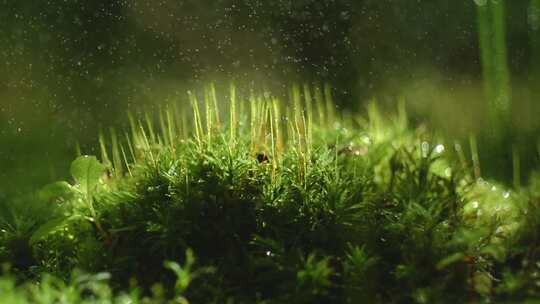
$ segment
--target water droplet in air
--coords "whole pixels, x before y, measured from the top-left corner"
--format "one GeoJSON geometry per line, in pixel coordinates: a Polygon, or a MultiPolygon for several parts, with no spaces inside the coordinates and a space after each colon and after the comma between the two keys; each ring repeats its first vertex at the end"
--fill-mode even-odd
{"type": "Polygon", "coordinates": [[[475,209],[477,209],[479,207],[479,203],[477,201],[473,201],[472,203],[472,207],[475,209]]]}
{"type": "Polygon", "coordinates": [[[510,193],[508,191],[503,193],[503,198],[507,199],[508,197],[509,199],[510,193]]]}

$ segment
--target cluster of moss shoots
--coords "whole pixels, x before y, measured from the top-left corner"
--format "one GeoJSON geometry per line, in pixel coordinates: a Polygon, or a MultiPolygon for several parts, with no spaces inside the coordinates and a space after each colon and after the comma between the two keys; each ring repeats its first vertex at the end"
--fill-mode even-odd
{"type": "Polygon", "coordinates": [[[233,85],[223,100],[210,85],[201,96],[190,92],[188,106],[174,104],[139,119],[129,115],[131,127],[122,137],[114,130],[99,136],[101,157],[80,156],[71,164],[72,181],[49,184],[35,194],[5,208],[0,220],[0,254],[4,267],[0,282],[0,295],[10,303],[447,303],[468,303],[521,301],[540,297],[540,279],[537,240],[540,188],[533,176],[530,186],[512,190],[481,179],[474,141],[469,149],[430,134],[424,127],[410,128],[403,106],[387,119],[371,104],[366,116],[336,112],[329,87],[293,86],[287,104],[267,94],[239,97],[233,85]]]}

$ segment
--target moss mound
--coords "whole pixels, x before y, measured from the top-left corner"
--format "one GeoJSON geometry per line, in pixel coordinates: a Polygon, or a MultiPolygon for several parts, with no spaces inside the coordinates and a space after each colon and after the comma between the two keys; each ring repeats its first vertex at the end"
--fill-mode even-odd
{"type": "Polygon", "coordinates": [[[191,94],[192,113],[170,108],[140,122],[132,118],[131,134],[122,142],[113,130],[109,139],[101,136],[101,162],[95,158],[81,156],[72,163],[73,181],[53,183],[26,200],[35,208],[19,202],[8,207],[0,223],[0,257],[7,265],[0,283],[0,291],[14,303],[117,303],[226,303],[446,303],[522,301],[539,297],[537,245],[539,188],[534,177],[530,187],[515,192],[475,176],[460,145],[436,138],[421,128],[408,128],[403,109],[389,121],[370,106],[368,118],[333,112],[329,90],[293,89],[291,107],[283,107],[277,100],[266,96],[239,101],[232,87],[226,119],[222,117],[214,91],[209,89],[202,104],[191,94]]]}

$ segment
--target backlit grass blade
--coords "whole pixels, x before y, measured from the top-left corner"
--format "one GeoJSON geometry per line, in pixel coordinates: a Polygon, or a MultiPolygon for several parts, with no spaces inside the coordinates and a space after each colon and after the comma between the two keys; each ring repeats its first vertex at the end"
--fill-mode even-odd
{"type": "Polygon", "coordinates": [[[489,116],[491,125],[496,136],[500,135],[501,128],[509,123],[510,115],[510,79],[508,67],[506,40],[505,1],[501,0],[494,1],[488,0],[477,6],[478,30],[481,60],[485,94],[487,99],[490,112],[489,116]]]}

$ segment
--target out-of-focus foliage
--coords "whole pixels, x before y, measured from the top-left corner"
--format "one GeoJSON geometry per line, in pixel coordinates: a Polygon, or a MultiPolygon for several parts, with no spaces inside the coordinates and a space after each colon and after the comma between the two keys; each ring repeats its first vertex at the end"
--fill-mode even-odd
{"type": "MultiPolygon", "coordinates": [[[[144,295],[141,289],[136,286],[134,281],[128,292],[114,292],[109,284],[110,274],[106,273],[88,274],[75,269],[66,281],[45,273],[38,282],[27,282],[19,285],[15,277],[5,274],[0,277],[0,291],[5,303],[21,304],[40,303],[44,304],[63,303],[145,303],[155,304],[160,303],[177,303],[186,304],[190,302],[184,297],[184,292],[189,286],[190,282],[205,272],[209,272],[210,268],[202,268],[194,272],[190,271],[194,261],[191,251],[187,250],[186,254],[189,258],[184,266],[172,261],[166,261],[165,267],[174,271],[176,284],[183,287],[167,293],[160,283],[152,284],[151,293],[144,295]]],[[[8,272],[9,268],[5,267],[4,272],[8,272]]]]}

